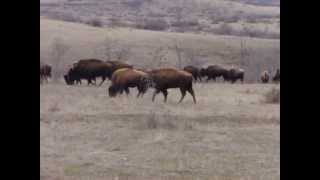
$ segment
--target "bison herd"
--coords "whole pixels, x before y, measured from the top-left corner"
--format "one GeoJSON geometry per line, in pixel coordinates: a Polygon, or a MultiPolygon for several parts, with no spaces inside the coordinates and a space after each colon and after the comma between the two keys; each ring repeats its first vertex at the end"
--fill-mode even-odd
{"type": "MultiPolygon", "coordinates": [[[[211,79],[215,81],[220,77],[226,82],[234,83],[239,80],[243,84],[245,73],[244,69],[233,67],[230,68],[219,65],[211,65],[205,68],[200,69],[194,66],[187,66],[182,69],[172,68],[164,68],[145,70],[147,69],[136,69],[131,65],[118,61],[104,61],[96,59],[82,59],[72,64],[68,71],[64,76],[64,79],[67,85],[81,84],[81,80],[87,80],[88,85],[96,85],[96,78],[100,78],[102,79],[99,85],[100,87],[107,78],[112,82],[108,90],[109,97],[115,97],[119,94],[123,94],[123,90],[128,96],[130,92],[129,88],[137,88],[138,92],[137,97],[142,97],[150,87],[155,89],[151,100],[154,101],[157,94],[162,93],[164,97],[164,102],[167,102],[168,89],[175,88],[180,88],[181,96],[179,103],[183,100],[187,92],[192,96],[194,104],[196,101],[196,97],[192,86],[193,82],[202,81],[202,79],[206,77],[206,83],[211,79]]],[[[40,63],[40,84],[44,81],[48,82],[48,78],[50,78],[52,69],[50,65],[40,63]]],[[[267,71],[263,71],[260,76],[260,81],[263,83],[268,83],[271,75],[267,71]]],[[[277,69],[272,79],[273,82],[280,82],[280,69],[277,69]]]]}

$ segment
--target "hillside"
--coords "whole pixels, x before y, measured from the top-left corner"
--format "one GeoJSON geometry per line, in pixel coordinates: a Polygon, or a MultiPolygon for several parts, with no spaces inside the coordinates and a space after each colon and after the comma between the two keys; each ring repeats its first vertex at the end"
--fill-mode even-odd
{"type": "Polygon", "coordinates": [[[40,53],[41,61],[53,64],[55,62],[51,54],[53,42],[57,39],[63,40],[64,44],[69,47],[65,55],[63,56],[62,63],[59,67],[65,71],[67,65],[82,58],[95,58],[106,59],[106,45],[112,49],[127,49],[126,55],[122,60],[133,64],[137,67],[179,66],[177,55],[176,44],[182,52],[181,66],[192,64],[200,66],[216,63],[229,65],[233,64],[241,67],[247,70],[248,80],[256,80],[256,77],[262,69],[273,69],[280,66],[280,41],[276,40],[253,38],[247,38],[235,36],[229,36],[202,34],[183,33],[163,32],[133,29],[129,28],[102,28],[94,27],[83,24],[52,20],[40,17],[40,53]]]}
{"type": "Polygon", "coordinates": [[[165,0],[158,1],[152,0],[59,0],[40,0],[40,15],[54,19],[108,27],[129,27],[133,28],[172,32],[185,32],[234,35],[241,36],[261,37],[266,38],[279,39],[280,35],[280,1],[276,0],[219,0],[181,0],[177,1],[165,0]]]}

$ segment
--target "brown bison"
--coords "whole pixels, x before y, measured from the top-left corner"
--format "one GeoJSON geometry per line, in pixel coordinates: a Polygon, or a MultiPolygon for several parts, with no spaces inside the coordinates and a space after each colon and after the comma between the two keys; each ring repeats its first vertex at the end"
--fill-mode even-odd
{"type": "Polygon", "coordinates": [[[269,71],[263,71],[260,75],[260,79],[262,83],[268,83],[269,81],[269,76],[270,76],[268,72],[269,71]]]}
{"type": "Polygon", "coordinates": [[[112,84],[109,88],[109,96],[111,97],[115,97],[118,93],[122,94],[124,90],[128,96],[129,93],[129,88],[137,87],[138,91],[137,98],[141,95],[141,97],[145,94],[148,88],[148,84],[150,80],[149,75],[146,73],[138,70],[127,68],[123,68],[116,70],[113,74],[111,80],[112,84]]]}
{"type": "Polygon", "coordinates": [[[194,103],[196,103],[196,100],[194,92],[192,85],[193,77],[191,76],[193,75],[188,72],[181,70],[180,70],[173,68],[161,68],[163,69],[158,69],[152,70],[149,74],[151,77],[153,85],[151,86],[155,88],[155,90],[152,97],[152,101],[154,101],[155,97],[158,93],[162,92],[164,96],[164,102],[166,102],[168,93],[167,89],[174,88],[180,88],[181,93],[182,95],[180,100],[179,103],[183,100],[185,96],[187,91],[192,95],[194,103]]]}
{"type": "Polygon", "coordinates": [[[44,64],[40,63],[40,83],[42,84],[44,80],[47,82],[48,82],[48,78],[51,78],[51,74],[52,68],[50,65],[46,64],[44,64]]]}
{"type": "Polygon", "coordinates": [[[206,68],[202,68],[200,71],[200,75],[203,77],[207,76],[207,81],[206,79],[207,83],[210,79],[213,79],[215,82],[217,77],[223,77],[225,78],[227,76],[228,70],[225,68],[219,65],[211,65],[206,68]]]}
{"type": "Polygon", "coordinates": [[[275,74],[273,78],[273,82],[280,82],[280,69],[277,69],[275,74]]]}
{"type": "Polygon", "coordinates": [[[224,76],[223,75],[225,81],[229,81],[233,84],[234,83],[239,79],[241,82],[242,84],[244,80],[245,71],[244,70],[240,68],[236,68],[232,67],[233,68],[230,68],[224,76]]]}
{"type": "Polygon", "coordinates": [[[97,77],[101,77],[102,79],[101,83],[98,85],[101,86],[107,77],[110,81],[113,73],[114,72],[118,69],[123,68],[132,68],[132,66],[118,61],[104,61],[96,59],[83,59],[73,64],[73,67],[69,69],[69,71],[64,77],[65,80],[68,85],[70,85],[74,84],[74,81],[81,84],[81,79],[85,79],[88,80],[88,85],[93,84],[92,81],[96,82],[95,81],[97,77]]]}
{"type": "Polygon", "coordinates": [[[195,81],[198,81],[198,78],[201,83],[201,78],[200,71],[197,67],[191,66],[187,66],[183,68],[183,70],[188,72],[191,73],[195,81]]]}
{"type": "Polygon", "coordinates": [[[112,65],[109,63],[104,62],[100,60],[94,59],[82,59],[84,60],[79,60],[78,62],[73,64],[73,67],[69,69],[68,73],[64,76],[64,78],[67,84],[70,85],[74,84],[74,81],[79,82],[81,83],[81,79],[85,79],[88,81],[88,85],[93,84],[91,80],[95,80],[95,78],[100,77],[102,78],[100,85],[104,82],[107,77],[110,79],[111,77],[112,69],[112,65]]]}

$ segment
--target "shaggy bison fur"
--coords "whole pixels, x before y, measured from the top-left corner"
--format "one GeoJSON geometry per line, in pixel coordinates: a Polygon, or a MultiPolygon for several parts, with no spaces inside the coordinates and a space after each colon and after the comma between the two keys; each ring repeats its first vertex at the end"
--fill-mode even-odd
{"type": "Polygon", "coordinates": [[[138,91],[137,97],[141,96],[142,97],[146,92],[148,88],[149,75],[146,73],[138,70],[126,68],[121,68],[114,72],[111,79],[112,84],[111,85],[108,90],[109,90],[109,96],[111,97],[115,97],[118,93],[122,94],[124,90],[128,96],[129,93],[129,88],[137,87],[138,91]]]}
{"type": "Polygon", "coordinates": [[[173,68],[161,68],[163,69],[159,69],[151,70],[149,74],[150,74],[152,81],[153,85],[152,85],[155,89],[155,90],[152,97],[152,101],[154,101],[155,97],[158,93],[162,92],[164,96],[164,102],[166,102],[168,93],[167,89],[174,88],[180,88],[181,93],[182,95],[180,100],[179,103],[183,100],[186,94],[186,92],[188,92],[192,95],[194,103],[196,103],[196,100],[194,91],[192,85],[193,77],[191,76],[193,75],[188,72],[181,70],[180,70],[173,68]]]}

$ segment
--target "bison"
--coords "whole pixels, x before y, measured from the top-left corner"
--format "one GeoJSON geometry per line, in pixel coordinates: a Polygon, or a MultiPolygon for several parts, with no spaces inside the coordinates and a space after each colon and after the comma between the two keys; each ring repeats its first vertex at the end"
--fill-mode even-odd
{"type": "Polygon", "coordinates": [[[183,70],[179,70],[174,68],[164,68],[160,69],[157,69],[151,70],[149,74],[151,78],[152,82],[152,87],[156,88],[155,89],[152,98],[153,103],[155,99],[155,97],[158,93],[162,92],[164,96],[164,102],[166,102],[168,93],[167,89],[174,88],[180,88],[181,93],[182,95],[180,100],[179,103],[181,103],[185,96],[187,91],[192,95],[194,103],[196,104],[196,100],[194,91],[192,85],[193,79],[192,74],[183,70]]]}
{"type": "Polygon", "coordinates": [[[48,82],[48,78],[51,78],[51,74],[52,68],[50,65],[46,64],[44,64],[40,63],[40,82],[42,85],[44,79],[47,83],[48,82]]]}
{"type": "Polygon", "coordinates": [[[244,70],[240,68],[235,68],[233,67],[229,69],[225,75],[224,73],[224,77],[223,75],[225,81],[229,81],[233,84],[234,83],[239,79],[241,82],[242,84],[244,80],[245,71],[244,70]]]}
{"type": "Polygon", "coordinates": [[[85,79],[88,80],[88,85],[93,84],[92,80],[96,81],[94,80],[98,77],[102,78],[100,85],[104,82],[106,78],[112,79],[111,78],[111,76],[113,72],[113,65],[110,63],[103,62],[102,60],[94,59],[82,59],[84,60],[79,60],[78,62],[73,64],[73,67],[69,69],[68,73],[64,76],[64,78],[67,84],[70,85],[74,84],[74,81],[79,82],[81,83],[81,79],[85,79]]]}
{"type": "Polygon", "coordinates": [[[201,78],[200,71],[197,67],[193,66],[187,66],[183,68],[183,70],[188,72],[191,73],[195,81],[195,82],[199,80],[201,83],[201,78]]]}
{"type": "Polygon", "coordinates": [[[123,68],[116,70],[113,74],[111,80],[112,83],[108,90],[109,90],[109,96],[111,97],[115,97],[118,93],[122,94],[124,90],[128,96],[129,93],[129,88],[137,87],[138,91],[137,98],[141,95],[141,97],[145,94],[148,88],[148,82],[150,79],[148,74],[144,72],[137,70],[129,68],[123,68]]]}
{"type": "Polygon", "coordinates": [[[132,68],[132,66],[118,61],[104,61],[96,59],[83,59],[73,64],[73,67],[69,69],[68,73],[64,76],[64,78],[67,84],[70,85],[74,84],[74,81],[81,84],[81,79],[85,79],[88,80],[88,85],[93,84],[92,82],[93,80],[94,82],[97,77],[101,77],[102,79],[101,83],[98,85],[101,86],[107,77],[110,81],[113,73],[114,72],[118,69],[123,68],[132,68]]]}
{"type": "Polygon", "coordinates": [[[69,85],[73,85],[75,80],[75,84],[79,85],[83,84],[82,83],[81,79],[85,79],[88,80],[88,85],[92,84],[96,85],[96,78],[94,77],[89,80],[84,77],[74,76],[74,78],[75,79],[71,80],[70,75],[75,73],[74,69],[72,68],[70,68],[68,74],[64,75],[65,82],[69,85]]]}
{"type": "Polygon", "coordinates": [[[275,74],[273,78],[273,82],[280,82],[280,69],[277,69],[275,74]]]}
{"type": "Polygon", "coordinates": [[[270,76],[268,72],[269,71],[263,71],[260,75],[260,79],[262,83],[268,83],[269,81],[269,76],[270,76]]]}
{"type": "Polygon", "coordinates": [[[219,65],[211,65],[206,68],[202,68],[200,71],[200,75],[203,77],[207,76],[207,81],[206,79],[207,83],[210,79],[213,79],[215,82],[217,77],[224,77],[225,79],[227,72],[228,74],[228,70],[225,68],[219,65]]]}

